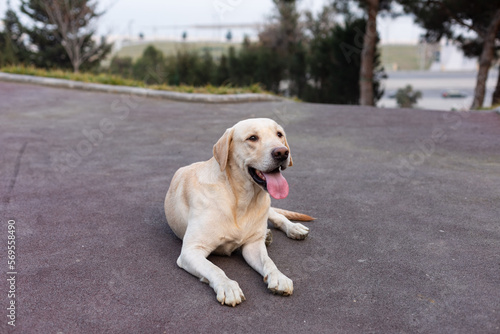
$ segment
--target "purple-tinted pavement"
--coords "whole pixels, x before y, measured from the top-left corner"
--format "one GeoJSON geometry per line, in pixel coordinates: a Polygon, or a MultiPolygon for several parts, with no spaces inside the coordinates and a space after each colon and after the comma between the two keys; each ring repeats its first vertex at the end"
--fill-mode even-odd
{"type": "Polygon", "coordinates": [[[420,333],[500,333],[500,114],[483,112],[459,113],[279,102],[209,105],[0,82],[0,174],[2,287],[0,332],[31,333],[420,333]],[[175,265],[181,245],[167,226],[163,210],[163,199],[176,168],[211,157],[212,147],[226,128],[248,117],[272,117],[286,128],[295,165],[284,173],[290,185],[290,197],[272,205],[317,216],[307,240],[294,242],[276,230],[269,253],[280,269],[294,281],[294,294],[288,298],[270,294],[258,273],[254,272],[239,255],[209,258],[240,284],[247,300],[235,308],[218,305],[212,289],[175,265]],[[8,220],[15,223],[15,267],[7,267],[8,220]],[[9,301],[15,300],[15,329],[8,325],[9,301]],[[15,298],[7,297],[11,286],[15,289],[15,298]],[[15,275],[15,285],[6,280],[15,275]]]}

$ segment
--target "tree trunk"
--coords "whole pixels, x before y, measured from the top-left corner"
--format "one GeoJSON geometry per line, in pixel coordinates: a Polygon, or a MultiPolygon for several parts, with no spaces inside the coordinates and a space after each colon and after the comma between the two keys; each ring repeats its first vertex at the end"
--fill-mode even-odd
{"type": "Polygon", "coordinates": [[[374,102],[373,79],[374,65],[373,63],[375,52],[377,33],[377,23],[376,21],[379,8],[379,0],[366,0],[368,7],[368,18],[363,43],[363,47],[361,55],[361,64],[359,84],[360,88],[360,105],[374,106],[374,102]]]}
{"type": "Polygon", "coordinates": [[[82,63],[82,59],[80,51],[80,47],[79,45],[75,45],[74,41],[73,43],[70,44],[70,48],[72,48],[72,54],[74,55],[72,59],[71,60],[73,66],[74,72],[74,73],[78,73],[79,71],[80,66],[82,63]]]}
{"type": "Polygon", "coordinates": [[[499,65],[498,71],[498,75],[496,87],[492,97],[492,106],[500,105],[500,67],[499,65]]]}
{"type": "Polygon", "coordinates": [[[484,39],[482,52],[479,59],[479,68],[477,76],[473,103],[470,109],[477,109],[482,107],[484,100],[486,88],[486,82],[488,75],[489,70],[491,66],[494,56],[495,39],[498,30],[500,26],[500,8],[495,13],[483,39],[484,39]]]}

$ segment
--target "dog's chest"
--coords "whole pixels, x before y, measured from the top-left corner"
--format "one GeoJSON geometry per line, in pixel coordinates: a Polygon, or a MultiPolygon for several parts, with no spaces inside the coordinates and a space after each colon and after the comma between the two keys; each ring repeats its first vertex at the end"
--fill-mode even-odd
{"type": "Polygon", "coordinates": [[[224,234],[220,236],[219,241],[220,242],[214,253],[221,255],[229,255],[237,249],[249,242],[252,242],[261,238],[265,237],[265,233],[267,228],[267,218],[259,221],[241,221],[230,228],[226,230],[224,234]]]}
{"type": "Polygon", "coordinates": [[[226,255],[228,256],[237,249],[243,245],[239,242],[233,241],[228,241],[218,246],[213,253],[217,255],[226,255]]]}

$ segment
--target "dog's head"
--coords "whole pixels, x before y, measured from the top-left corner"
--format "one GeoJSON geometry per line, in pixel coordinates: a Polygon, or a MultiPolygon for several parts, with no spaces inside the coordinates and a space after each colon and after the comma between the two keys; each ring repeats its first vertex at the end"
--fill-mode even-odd
{"type": "Polygon", "coordinates": [[[231,128],[227,129],[224,134],[214,146],[213,151],[214,156],[223,172],[229,164],[233,164],[252,181],[270,193],[270,195],[277,199],[285,198],[288,194],[288,184],[280,172],[293,164],[288,143],[283,128],[274,121],[270,119],[262,118],[245,120],[238,123],[231,128]]]}

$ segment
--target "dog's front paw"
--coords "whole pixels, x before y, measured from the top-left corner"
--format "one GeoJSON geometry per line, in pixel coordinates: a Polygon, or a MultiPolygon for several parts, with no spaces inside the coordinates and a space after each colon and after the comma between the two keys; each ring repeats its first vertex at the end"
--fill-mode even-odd
{"type": "Polygon", "coordinates": [[[217,299],[222,305],[235,306],[239,304],[246,299],[241,289],[236,281],[232,280],[227,280],[217,285],[214,289],[217,295],[217,299]]]}
{"type": "Polygon", "coordinates": [[[264,277],[264,282],[268,284],[268,289],[272,291],[272,292],[276,294],[280,294],[286,296],[293,294],[293,281],[277,270],[264,277]]]}
{"type": "Polygon", "coordinates": [[[289,228],[288,226],[286,233],[289,238],[294,239],[300,240],[304,239],[308,236],[309,230],[309,228],[299,223],[293,223],[289,228]]]}

